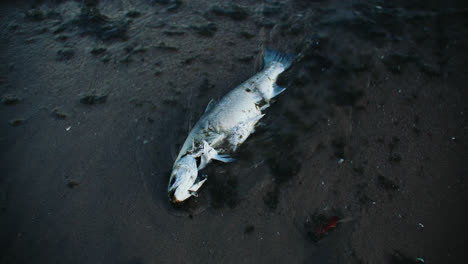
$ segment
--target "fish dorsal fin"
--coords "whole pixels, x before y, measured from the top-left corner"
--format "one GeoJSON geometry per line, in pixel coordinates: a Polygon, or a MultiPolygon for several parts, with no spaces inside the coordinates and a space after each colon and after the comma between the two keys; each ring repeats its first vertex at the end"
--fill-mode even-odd
{"type": "Polygon", "coordinates": [[[211,99],[208,104],[205,110],[205,114],[207,112],[214,107],[215,104],[216,106],[216,101],[213,99],[211,99]]]}

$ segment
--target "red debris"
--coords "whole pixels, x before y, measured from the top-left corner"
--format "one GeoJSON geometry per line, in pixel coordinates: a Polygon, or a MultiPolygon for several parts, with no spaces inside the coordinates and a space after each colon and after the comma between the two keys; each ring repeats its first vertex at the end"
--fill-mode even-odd
{"type": "Polygon", "coordinates": [[[323,234],[327,232],[331,229],[336,228],[337,224],[340,219],[336,216],[331,216],[333,217],[328,218],[325,223],[320,226],[316,231],[319,235],[323,234]]]}

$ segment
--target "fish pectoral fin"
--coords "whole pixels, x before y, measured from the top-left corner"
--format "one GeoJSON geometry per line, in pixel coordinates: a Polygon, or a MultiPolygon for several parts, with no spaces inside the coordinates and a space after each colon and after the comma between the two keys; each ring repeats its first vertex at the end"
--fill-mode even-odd
{"type": "Polygon", "coordinates": [[[217,151],[213,148],[204,140],[203,141],[203,148],[201,152],[201,156],[200,163],[198,167],[198,170],[200,170],[204,168],[210,162],[213,157],[217,155],[217,151]]]}
{"type": "Polygon", "coordinates": [[[212,158],[214,159],[225,163],[227,163],[235,161],[235,159],[230,157],[229,155],[216,155],[216,156],[212,158]]]}
{"type": "Polygon", "coordinates": [[[275,82],[273,85],[273,93],[271,98],[270,99],[274,97],[275,97],[281,93],[286,90],[286,88],[278,86],[275,82]]]}
{"type": "Polygon", "coordinates": [[[193,191],[189,190],[190,195],[196,197],[198,197],[198,193],[195,191],[193,191]]]}
{"type": "Polygon", "coordinates": [[[196,193],[200,187],[204,184],[204,181],[205,183],[207,179],[206,178],[202,180],[195,184],[191,187],[190,188],[188,191],[192,194],[192,193],[196,193]]]}
{"type": "Polygon", "coordinates": [[[249,120],[249,124],[253,126],[257,123],[258,123],[259,120],[265,116],[265,114],[261,114],[259,115],[258,115],[254,117],[249,120]]]}
{"type": "Polygon", "coordinates": [[[212,109],[216,104],[216,101],[213,99],[211,99],[208,104],[205,110],[205,113],[212,109]]]}
{"type": "Polygon", "coordinates": [[[201,158],[200,163],[198,167],[198,170],[201,170],[206,167],[206,166],[209,162],[209,159],[208,161],[205,155],[201,155],[201,158]]]}

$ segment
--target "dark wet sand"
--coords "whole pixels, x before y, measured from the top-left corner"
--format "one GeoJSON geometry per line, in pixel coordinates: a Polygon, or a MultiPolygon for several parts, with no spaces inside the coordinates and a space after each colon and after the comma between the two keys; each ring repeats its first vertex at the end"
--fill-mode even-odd
{"type": "Polygon", "coordinates": [[[464,214],[466,209],[467,89],[468,10],[463,1],[382,1],[238,1],[236,6],[226,1],[44,1],[0,4],[0,75],[0,166],[0,263],[418,263],[416,257],[428,263],[461,263],[468,257],[464,245],[467,236],[464,214]],[[263,47],[298,53],[298,58],[289,71],[280,76],[278,83],[288,88],[269,109],[259,128],[236,153],[237,161],[230,164],[213,163],[204,171],[210,178],[197,197],[177,209],[169,204],[166,190],[171,166],[190,128],[198,120],[210,98],[219,98],[260,69],[263,47]],[[315,233],[318,218],[331,216],[347,219],[319,239],[315,233]]]}

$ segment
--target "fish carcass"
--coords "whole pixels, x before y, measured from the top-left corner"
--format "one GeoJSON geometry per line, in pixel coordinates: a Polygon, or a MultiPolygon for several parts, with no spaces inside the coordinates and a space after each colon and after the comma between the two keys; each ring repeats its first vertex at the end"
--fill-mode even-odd
{"type": "Polygon", "coordinates": [[[230,162],[234,160],[228,154],[234,152],[238,146],[242,144],[254,130],[255,125],[265,115],[261,112],[268,107],[272,98],[283,92],[285,88],[280,87],[275,83],[279,74],[289,68],[294,58],[293,54],[283,54],[267,48],[264,52],[264,69],[228,93],[218,102],[211,100],[199,121],[195,124],[184,143],[174,163],[169,183],[168,190],[170,200],[175,203],[181,202],[192,196],[197,196],[197,191],[208,178],[198,175],[198,170],[203,169],[212,159],[224,162],[230,162]]]}

